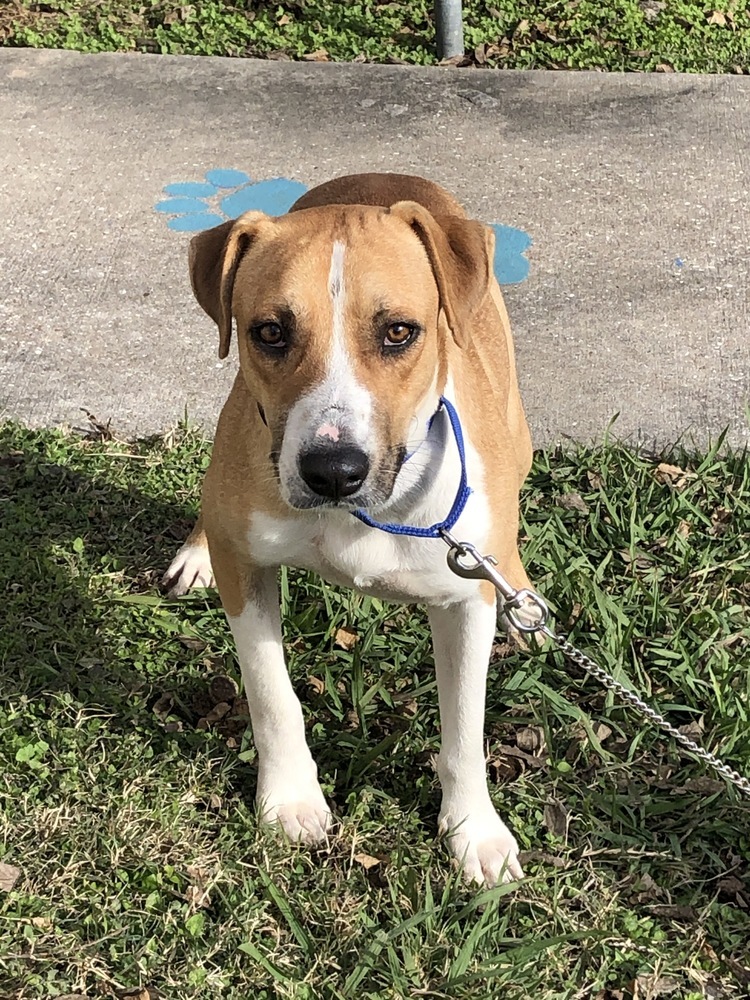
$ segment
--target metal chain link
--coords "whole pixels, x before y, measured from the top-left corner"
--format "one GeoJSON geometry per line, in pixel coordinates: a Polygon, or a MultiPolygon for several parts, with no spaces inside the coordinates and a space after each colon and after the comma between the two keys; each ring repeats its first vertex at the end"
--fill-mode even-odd
{"type": "Polygon", "coordinates": [[[495,558],[490,555],[483,555],[470,543],[459,542],[445,531],[440,535],[449,547],[447,562],[452,571],[463,578],[485,580],[493,584],[498,591],[504,615],[512,627],[525,634],[542,633],[552,640],[565,655],[606,688],[612,691],[715,771],[750,798],[750,781],[676,728],[667,719],[571,643],[567,637],[554,631],[547,625],[549,610],[544,600],[533,591],[526,589],[517,590],[497,571],[495,558]],[[471,561],[468,566],[465,561],[468,557],[471,561]]]}

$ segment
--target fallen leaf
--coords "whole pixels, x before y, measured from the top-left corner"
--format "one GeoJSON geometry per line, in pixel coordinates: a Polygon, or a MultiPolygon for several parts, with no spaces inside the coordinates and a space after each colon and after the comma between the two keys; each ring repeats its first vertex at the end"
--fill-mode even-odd
{"type": "Polygon", "coordinates": [[[641,974],[636,977],[636,983],[642,993],[643,1000],[654,1000],[659,997],[670,995],[680,988],[680,984],[677,980],[667,976],[660,976],[653,974],[641,974]]]}
{"type": "Polygon", "coordinates": [[[367,870],[368,870],[381,864],[381,859],[364,853],[354,855],[353,860],[367,870]]]}
{"type": "Polygon", "coordinates": [[[285,14],[278,19],[277,24],[280,26],[284,26],[292,22],[292,18],[289,15],[285,14]]]}
{"type": "Polygon", "coordinates": [[[230,711],[232,706],[227,702],[221,702],[208,712],[203,718],[199,719],[197,726],[198,729],[204,730],[222,720],[230,711]]]}
{"type": "Polygon", "coordinates": [[[672,904],[656,904],[648,907],[649,912],[653,913],[654,915],[676,920],[682,922],[695,922],[697,915],[693,907],[688,905],[672,904]]]}
{"type": "Polygon", "coordinates": [[[489,47],[487,43],[481,43],[475,47],[474,54],[474,58],[478,66],[482,66],[486,64],[487,58],[487,51],[489,47]]]}
{"type": "Polygon", "coordinates": [[[194,650],[202,651],[207,647],[207,643],[203,640],[189,635],[180,635],[178,638],[182,645],[189,649],[194,650]]]}
{"type": "Polygon", "coordinates": [[[174,704],[174,699],[172,694],[168,692],[161,695],[157,700],[152,707],[152,710],[155,715],[160,718],[165,718],[171,710],[174,704]]]}
{"type": "Polygon", "coordinates": [[[594,729],[594,734],[600,742],[604,742],[612,733],[612,729],[603,723],[599,723],[594,729]]]}
{"type": "Polygon", "coordinates": [[[472,60],[470,56],[466,54],[458,55],[452,57],[441,59],[438,65],[442,66],[463,67],[471,65],[472,60]]]}
{"type": "Polygon", "coordinates": [[[555,499],[556,505],[565,509],[577,511],[583,513],[589,513],[589,507],[580,495],[576,491],[559,495],[555,499]]]}
{"type": "Polygon", "coordinates": [[[681,520],[678,525],[676,533],[680,537],[684,538],[688,538],[692,532],[692,528],[689,522],[681,520]]]}
{"type": "Polygon", "coordinates": [[[358,640],[358,633],[349,627],[342,627],[337,630],[334,640],[334,644],[340,648],[349,651],[355,646],[358,640]]]}
{"type": "Polygon", "coordinates": [[[238,694],[238,690],[237,685],[232,678],[222,674],[217,674],[212,677],[209,683],[209,694],[214,704],[226,702],[231,703],[238,694]]]}
{"type": "Polygon", "coordinates": [[[516,758],[534,767],[544,767],[547,761],[541,756],[534,756],[516,747],[503,744],[498,749],[498,753],[507,756],[516,758]]]}
{"type": "Polygon", "coordinates": [[[603,484],[603,477],[596,471],[592,470],[588,470],[586,474],[589,483],[593,489],[599,489],[603,484]]]}
{"type": "Polygon", "coordinates": [[[322,696],[325,691],[325,683],[322,679],[312,675],[309,675],[306,680],[306,684],[311,694],[315,696],[322,696]]]}
{"type": "Polygon", "coordinates": [[[31,925],[40,929],[45,930],[51,929],[53,926],[52,920],[47,917],[39,916],[30,918],[31,925]]]}
{"type": "Polygon", "coordinates": [[[321,62],[326,61],[330,61],[330,57],[328,53],[325,49],[319,49],[309,53],[305,54],[301,56],[301,59],[305,61],[317,61],[321,62]]]}
{"type": "Polygon", "coordinates": [[[493,784],[500,784],[514,780],[518,777],[522,770],[522,763],[503,757],[489,759],[488,766],[488,771],[490,779],[493,784]]]}
{"type": "Polygon", "coordinates": [[[711,518],[712,523],[711,534],[717,537],[721,537],[727,530],[732,519],[732,513],[727,507],[719,506],[713,512],[711,518]]]}
{"type": "Polygon", "coordinates": [[[561,801],[556,799],[552,799],[544,806],[544,815],[543,822],[548,831],[555,836],[562,838],[566,838],[570,821],[570,815],[569,811],[561,801]]]}
{"type": "Polygon", "coordinates": [[[725,782],[706,776],[700,776],[695,778],[689,779],[682,785],[673,789],[677,793],[683,793],[688,792],[703,795],[710,795],[725,791],[726,787],[725,782]]]}
{"type": "Polygon", "coordinates": [[[222,800],[220,796],[216,793],[212,793],[209,798],[208,802],[208,806],[211,810],[215,811],[219,811],[222,807],[222,800]]]}
{"type": "Polygon", "coordinates": [[[0,862],[0,891],[11,891],[21,875],[21,870],[14,866],[0,862]]]}
{"type": "Polygon", "coordinates": [[[673,67],[665,63],[661,63],[663,64],[658,64],[655,68],[656,72],[669,73],[674,73],[675,71],[673,67]]]}
{"type": "Polygon", "coordinates": [[[700,739],[705,730],[705,723],[703,717],[692,721],[682,726],[678,727],[679,732],[685,736],[692,739],[700,739]]]}
{"type": "Polygon", "coordinates": [[[727,20],[726,16],[722,11],[714,10],[708,19],[708,24],[713,24],[721,26],[726,26],[727,20]]]}
{"type": "Polygon", "coordinates": [[[516,743],[519,748],[527,753],[538,755],[544,752],[546,745],[546,741],[544,732],[542,728],[538,726],[532,726],[517,731],[516,736],[516,743]]]}

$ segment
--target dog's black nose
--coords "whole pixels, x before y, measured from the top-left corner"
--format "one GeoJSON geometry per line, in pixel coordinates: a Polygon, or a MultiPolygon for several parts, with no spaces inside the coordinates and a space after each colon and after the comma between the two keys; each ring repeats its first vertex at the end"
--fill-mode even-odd
{"type": "Polygon", "coordinates": [[[370,467],[368,456],[361,450],[354,446],[317,448],[306,452],[299,457],[299,470],[302,478],[312,491],[321,496],[338,500],[356,493],[367,477],[370,467]]]}

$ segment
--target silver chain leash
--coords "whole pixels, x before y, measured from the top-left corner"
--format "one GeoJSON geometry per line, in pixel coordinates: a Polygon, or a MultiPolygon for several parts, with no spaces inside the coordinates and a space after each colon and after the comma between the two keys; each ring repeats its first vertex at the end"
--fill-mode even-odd
{"type": "Polygon", "coordinates": [[[528,589],[516,589],[496,570],[497,560],[491,555],[482,555],[472,544],[458,541],[445,530],[440,535],[449,547],[447,561],[451,570],[462,578],[484,580],[493,584],[499,593],[503,613],[511,627],[524,634],[544,633],[571,660],[607,689],[613,692],[693,754],[750,798],[750,781],[676,728],[667,719],[571,643],[567,637],[552,630],[547,623],[550,616],[549,608],[541,596],[528,589]],[[468,565],[462,560],[471,559],[468,565]]]}

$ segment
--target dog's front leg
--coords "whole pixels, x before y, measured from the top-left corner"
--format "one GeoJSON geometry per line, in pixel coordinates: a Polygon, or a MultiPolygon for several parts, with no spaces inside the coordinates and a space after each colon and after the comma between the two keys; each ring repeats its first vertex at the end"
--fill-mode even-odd
{"type": "Polygon", "coordinates": [[[258,757],[257,803],[262,822],[279,823],[290,840],[314,843],[324,839],[332,817],[317,779],[317,770],[306,741],[301,706],[292,688],[284,658],[276,569],[239,566],[235,554],[218,551],[213,544],[211,550],[219,590],[236,644],[258,757]]]}
{"type": "Polygon", "coordinates": [[[478,592],[475,597],[450,606],[429,609],[437,676],[442,734],[442,742],[437,764],[443,795],[439,818],[439,830],[446,836],[452,854],[462,864],[466,880],[489,885],[524,877],[518,858],[518,846],[514,837],[495,811],[487,787],[484,748],[484,715],[487,670],[496,628],[496,609],[494,599],[490,602],[478,592]]]}

